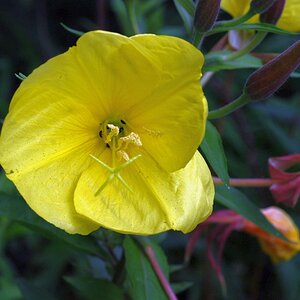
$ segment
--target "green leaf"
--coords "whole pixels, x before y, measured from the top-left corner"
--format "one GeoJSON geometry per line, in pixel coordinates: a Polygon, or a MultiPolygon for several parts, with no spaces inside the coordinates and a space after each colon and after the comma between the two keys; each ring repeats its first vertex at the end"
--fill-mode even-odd
{"type": "MultiPolygon", "coordinates": [[[[126,237],[124,244],[126,263],[126,269],[129,281],[130,294],[134,300],[154,300],[152,299],[158,300],[162,299],[164,300],[168,299],[148,259],[144,253],[142,248],[130,237],[126,237]]],[[[161,256],[157,251],[157,246],[155,252],[158,261],[163,271],[165,268],[162,263],[161,256]]]]}
{"type": "Polygon", "coordinates": [[[208,162],[216,173],[222,180],[225,184],[229,185],[229,178],[227,166],[227,162],[221,138],[216,128],[212,124],[211,122],[207,122],[205,136],[200,146],[201,149],[208,161],[208,162]]]}
{"type": "MultiPolygon", "coordinates": [[[[1,272],[0,281],[0,299],[7,300],[15,300],[22,299],[21,291],[14,281],[10,278],[8,278],[7,273],[6,275],[3,269],[3,265],[0,261],[0,268],[1,272]]],[[[1,259],[2,260],[3,260],[2,256],[1,259]]]]}
{"type": "Polygon", "coordinates": [[[269,222],[261,212],[259,208],[254,205],[244,194],[235,188],[222,186],[217,186],[216,189],[215,200],[219,203],[228,208],[233,210],[244,217],[248,220],[255,224],[263,230],[279,238],[286,240],[286,238],[269,222]]]}
{"type": "Polygon", "coordinates": [[[81,36],[85,33],[84,32],[73,29],[69,27],[63,23],[61,21],[60,25],[61,23],[61,26],[69,32],[72,33],[77,36],[81,36]]]}
{"type": "Polygon", "coordinates": [[[97,300],[101,299],[110,300],[120,300],[124,299],[122,291],[119,287],[111,282],[105,280],[89,277],[84,277],[79,276],[75,277],[63,277],[67,282],[77,290],[78,290],[83,299],[92,300],[97,300]]]}
{"type": "Polygon", "coordinates": [[[203,70],[205,72],[211,71],[215,72],[223,70],[228,70],[241,69],[252,68],[256,69],[261,67],[263,65],[260,59],[248,54],[238,58],[234,60],[231,60],[227,61],[223,58],[232,53],[231,51],[216,51],[210,53],[206,55],[205,60],[205,64],[203,70]]]}
{"type": "Polygon", "coordinates": [[[118,22],[120,23],[120,27],[124,33],[124,34],[128,36],[131,35],[132,31],[131,25],[130,21],[128,17],[126,6],[123,0],[110,0],[110,5],[112,10],[117,17],[118,22]]]}
{"type": "Polygon", "coordinates": [[[5,176],[4,172],[0,172],[0,188],[1,192],[3,192],[7,194],[14,195],[12,194],[17,194],[17,192],[16,188],[12,182],[5,176]]]}
{"type": "Polygon", "coordinates": [[[190,33],[191,31],[192,26],[193,22],[193,15],[192,15],[181,5],[179,0],[173,0],[176,8],[183,21],[186,31],[190,33]]]}
{"type": "Polygon", "coordinates": [[[54,297],[50,296],[48,291],[37,286],[28,280],[27,280],[19,278],[17,279],[17,283],[21,291],[23,297],[21,298],[24,300],[42,300],[40,299],[47,300],[54,300],[54,297]]]}
{"type": "Polygon", "coordinates": [[[193,1],[191,0],[174,0],[174,2],[177,8],[178,7],[180,6],[193,18],[195,14],[195,5],[193,1]]]}
{"type": "Polygon", "coordinates": [[[300,33],[298,33],[290,32],[286,30],[281,29],[276,26],[271,24],[261,23],[255,23],[251,24],[246,23],[242,24],[241,24],[233,26],[220,26],[216,25],[213,29],[206,33],[206,37],[207,36],[221,32],[233,30],[254,30],[258,31],[267,32],[284,35],[296,35],[300,33]]]}
{"type": "Polygon", "coordinates": [[[71,235],[59,229],[48,223],[41,218],[31,210],[22,198],[18,197],[14,197],[1,193],[0,194],[0,217],[3,216],[15,221],[17,221],[34,230],[37,231],[51,239],[56,239],[61,241],[72,247],[72,248],[88,254],[95,255],[104,259],[108,258],[106,252],[99,247],[96,242],[91,236],[71,235]]]}

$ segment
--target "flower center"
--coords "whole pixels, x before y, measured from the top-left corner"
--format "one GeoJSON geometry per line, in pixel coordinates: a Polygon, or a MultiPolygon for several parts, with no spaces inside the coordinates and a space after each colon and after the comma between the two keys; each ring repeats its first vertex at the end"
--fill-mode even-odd
{"type": "Polygon", "coordinates": [[[141,156],[140,155],[130,158],[127,152],[128,146],[131,144],[138,147],[142,146],[142,143],[138,134],[129,131],[124,120],[108,120],[100,124],[101,127],[99,132],[99,136],[103,141],[106,145],[106,147],[111,149],[112,155],[112,166],[108,165],[92,155],[90,156],[94,159],[104,168],[109,171],[110,175],[97,191],[95,195],[96,196],[104,189],[107,184],[115,178],[119,180],[125,187],[131,191],[131,189],[120,175],[120,171],[128,166],[141,156]],[[125,159],[125,164],[120,162],[125,159]]]}
{"type": "Polygon", "coordinates": [[[130,144],[134,145],[138,147],[142,146],[142,144],[138,134],[129,131],[125,121],[121,119],[122,120],[108,120],[100,124],[101,128],[100,127],[99,135],[106,145],[106,147],[111,149],[112,153],[113,166],[114,168],[117,157],[120,161],[123,157],[123,159],[127,161],[129,160],[129,156],[127,152],[126,153],[127,149],[130,144]]]}

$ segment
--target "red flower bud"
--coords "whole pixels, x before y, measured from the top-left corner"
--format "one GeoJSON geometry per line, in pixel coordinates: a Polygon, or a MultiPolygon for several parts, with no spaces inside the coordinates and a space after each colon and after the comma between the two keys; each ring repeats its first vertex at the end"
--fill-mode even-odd
{"type": "Polygon", "coordinates": [[[274,93],[284,84],[289,77],[292,72],[299,66],[300,62],[300,41],[298,41],[295,43],[285,51],[270,61],[260,68],[255,72],[251,74],[246,83],[244,89],[244,93],[248,95],[252,101],[270,97],[274,93]]]}
{"type": "Polygon", "coordinates": [[[195,13],[194,22],[194,26],[200,33],[204,33],[211,29],[215,23],[219,13],[221,0],[199,0],[197,4],[195,13]]]}
{"type": "Polygon", "coordinates": [[[286,172],[287,169],[295,165],[300,162],[300,154],[295,154],[293,155],[289,155],[287,156],[270,158],[268,164],[269,162],[269,172],[272,179],[280,180],[280,182],[273,184],[270,188],[271,193],[277,202],[281,202],[286,204],[290,206],[295,206],[300,196],[300,172],[286,172]]]}
{"type": "Polygon", "coordinates": [[[257,13],[261,13],[265,11],[271,7],[274,3],[277,0],[252,0],[251,5],[250,3],[250,8],[252,12],[257,13]]]}
{"type": "Polygon", "coordinates": [[[263,13],[260,16],[260,21],[266,23],[276,24],[279,19],[280,18],[282,13],[285,6],[286,0],[276,0],[274,4],[268,9],[263,13]]]}

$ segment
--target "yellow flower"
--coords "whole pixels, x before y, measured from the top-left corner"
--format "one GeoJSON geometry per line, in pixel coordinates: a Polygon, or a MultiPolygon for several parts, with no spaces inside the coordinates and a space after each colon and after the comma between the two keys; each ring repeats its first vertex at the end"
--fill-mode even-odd
{"type": "Polygon", "coordinates": [[[299,231],[296,225],[286,212],[281,209],[276,207],[269,207],[261,211],[269,221],[276,228],[291,242],[285,241],[274,236],[264,231],[252,223],[247,221],[245,225],[245,231],[250,233],[256,236],[259,240],[262,248],[265,253],[269,255],[274,263],[290,260],[292,257],[300,251],[300,240],[299,231]]]}
{"type": "Polygon", "coordinates": [[[12,99],[9,112],[4,123],[0,140],[0,163],[32,209],[45,219],[70,233],[87,234],[101,226],[125,233],[152,234],[172,229],[188,232],[211,214],[214,191],[210,171],[197,149],[204,135],[207,112],[207,103],[199,83],[204,56],[195,48],[179,38],[147,34],[134,36],[130,38],[118,34],[101,31],[94,31],[83,35],[78,41],[76,46],[46,62],[24,80],[12,99]]]}
{"type": "MultiPolygon", "coordinates": [[[[293,32],[300,32],[300,24],[299,20],[300,10],[300,0],[286,0],[285,6],[281,16],[277,24],[279,28],[293,32]]],[[[243,15],[248,11],[250,6],[251,0],[221,0],[221,8],[227,12],[235,18],[243,15]]],[[[259,18],[257,14],[257,16],[252,17],[251,22],[259,22],[259,18]]]]}

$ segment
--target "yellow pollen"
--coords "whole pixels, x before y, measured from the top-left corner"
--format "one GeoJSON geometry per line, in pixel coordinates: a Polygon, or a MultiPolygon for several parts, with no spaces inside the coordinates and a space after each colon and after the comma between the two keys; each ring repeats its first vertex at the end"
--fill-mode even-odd
{"type": "Polygon", "coordinates": [[[110,130],[110,131],[106,137],[104,142],[107,143],[111,142],[112,138],[119,135],[120,129],[119,131],[119,127],[112,124],[107,124],[107,126],[110,130]]]}
{"type": "Polygon", "coordinates": [[[119,160],[125,159],[123,160],[128,161],[130,159],[128,153],[123,150],[118,150],[117,153],[117,154],[119,160]]]}
{"type": "Polygon", "coordinates": [[[119,127],[118,120],[115,124],[109,123],[108,124],[109,120],[101,124],[101,129],[99,133],[100,136],[103,140],[106,145],[111,151],[111,155],[112,159],[111,166],[108,165],[92,155],[90,156],[94,159],[104,168],[109,172],[109,176],[96,192],[95,196],[99,195],[104,188],[115,178],[121,182],[128,190],[132,192],[131,188],[130,188],[126,182],[120,174],[121,170],[127,167],[131,164],[138,158],[141,156],[140,154],[136,156],[131,158],[125,150],[126,150],[129,144],[139,147],[143,145],[138,134],[131,132],[127,135],[123,136],[126,131],[122,124],[127,124],[121,121],[119,127]],[[126,162],[121,163],[122,160],[126,162]]]}
{"type": "Polygon", "coordinates": [[[120,138],[120,142],[123,143],[125,143],[125,147],[123,148],[126,148],[128,144],[133,144],[139,147],[142,146],[142,143],[140,139],[139,135],[133,132],[132,132],[128,135],[120,138]]]}

